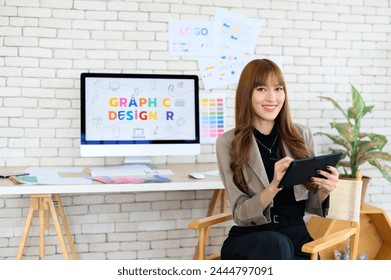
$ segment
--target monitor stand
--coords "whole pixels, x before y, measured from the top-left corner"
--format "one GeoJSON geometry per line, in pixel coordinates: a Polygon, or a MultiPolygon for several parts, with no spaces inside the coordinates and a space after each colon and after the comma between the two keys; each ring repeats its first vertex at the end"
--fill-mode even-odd
{"type": "Polygon", "coordinates": [[[150,164],[151,162],[151,158],[147,156],[129,156],[124,158],[124,163],[125,165],[134,164],[150,164]]]}

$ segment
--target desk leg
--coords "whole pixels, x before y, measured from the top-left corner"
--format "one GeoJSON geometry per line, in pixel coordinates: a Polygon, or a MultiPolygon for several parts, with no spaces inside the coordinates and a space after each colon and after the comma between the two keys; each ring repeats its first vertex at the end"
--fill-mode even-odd
{"type": "Polygon", "coordinates": [[[58,202],[58,208],[59,212],[62,222],[67,238],[68,242],[72,255],[73,259],[76,260],[78,259],[74,245],[72,237],[70,231],[65,214],[60,196],[58,195],[60,194],[54,194],[54,197],[57,202],[58,202]]]}
{"type": "Polygon", "coordinates": [[[51,195],[53,194],[32,194],[30,197],[30,206],[18,251],[16,258],[18,261],[22,258],[24,250],[34,214],[35,210],[38,212],[39,224],[39,239],[40,241],[39,258],[43,259],[45,255],[45,228],[49,230],[50,220],[50,216],[51,214],[64,259],[68,260],[70,259],[60,223],[59,218],[56,211],[56,207],[54,203],[56,200],[58,203],[58,208],[60,215],[67,237],[68,242],[72,253],[73,259],[77,259],[77,256],[72,238],[63,208],[59,194],[51,195]]]}
{"type": "Polygon", "coordinates": [[[39,259],[43,259],[45,255],[45,223],[44,225],[45,217],[45,208],[44,199],[42,198],[38,198],[39,212],[39,230],[40,242],[39,259]]]}
{"type": "Polygon", "coordinates": [[[52,197],[46,199],[46,200],[49,206],[50,211],[53,219],[54,225],[56,230],[60,245],[64,258],[64,259],[69,260],[69,256],[62,232],[62,231],[57,214],[54,204],[52,197]]]}
{"type": "Polygon", "coordinates": [[[17,254],[16,259],[19,260],[22,258],[26,243],[30,228],[31,228],[32,219],[34,214],[35,209],[38,209],[38,201],[35,199],[30,198],[30,208],[27,216],[25,226],[22,235],[21,240],[17,254]]]}

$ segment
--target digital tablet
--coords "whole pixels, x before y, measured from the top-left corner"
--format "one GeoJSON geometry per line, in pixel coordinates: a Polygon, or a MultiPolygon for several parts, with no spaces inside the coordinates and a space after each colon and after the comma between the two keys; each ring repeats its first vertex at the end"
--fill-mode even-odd
{"type": "Polygon", "coordinates": [[[309,182],[311,177],[324,177],[319,174],[316,174],[317,170],[323,170],[327,171],[326,166],[330,165],[335,167],[342,157],[343,153],[337,153],[333,154],[328,154],[309,158],[296,160],[293,160],[290,164],[279,185],[279,188],[301,184],[309,182]]]}

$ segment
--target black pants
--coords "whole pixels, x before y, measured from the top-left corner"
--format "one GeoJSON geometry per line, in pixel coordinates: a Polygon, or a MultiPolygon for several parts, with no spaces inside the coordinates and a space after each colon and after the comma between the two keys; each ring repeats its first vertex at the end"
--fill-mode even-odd
{"type": "Polygon", "coordinates": [[[278,224],[273,223],[259,226],[249,227],[243,227],[233,226],[230,231],[228,237],[224,242],[221,252],[221,259],[232,260],[236,259],[261,260],[301,260],[310,259],[310,255],[306,253],[301,252],[301,248],[303,244],[314,240],[309,234],[304,222],[298,222],[300,223],[278,224]]]}

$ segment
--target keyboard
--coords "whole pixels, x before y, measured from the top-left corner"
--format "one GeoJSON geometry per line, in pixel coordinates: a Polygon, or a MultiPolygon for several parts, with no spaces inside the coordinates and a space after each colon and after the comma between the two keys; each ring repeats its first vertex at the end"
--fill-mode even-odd
{"type": "Polygon", "coordinates": [[[145,170],[144,176],[145,174],[150,175],[174,175],[174,173],[169,169],[153,169],[149,170],[145,170]]]}

